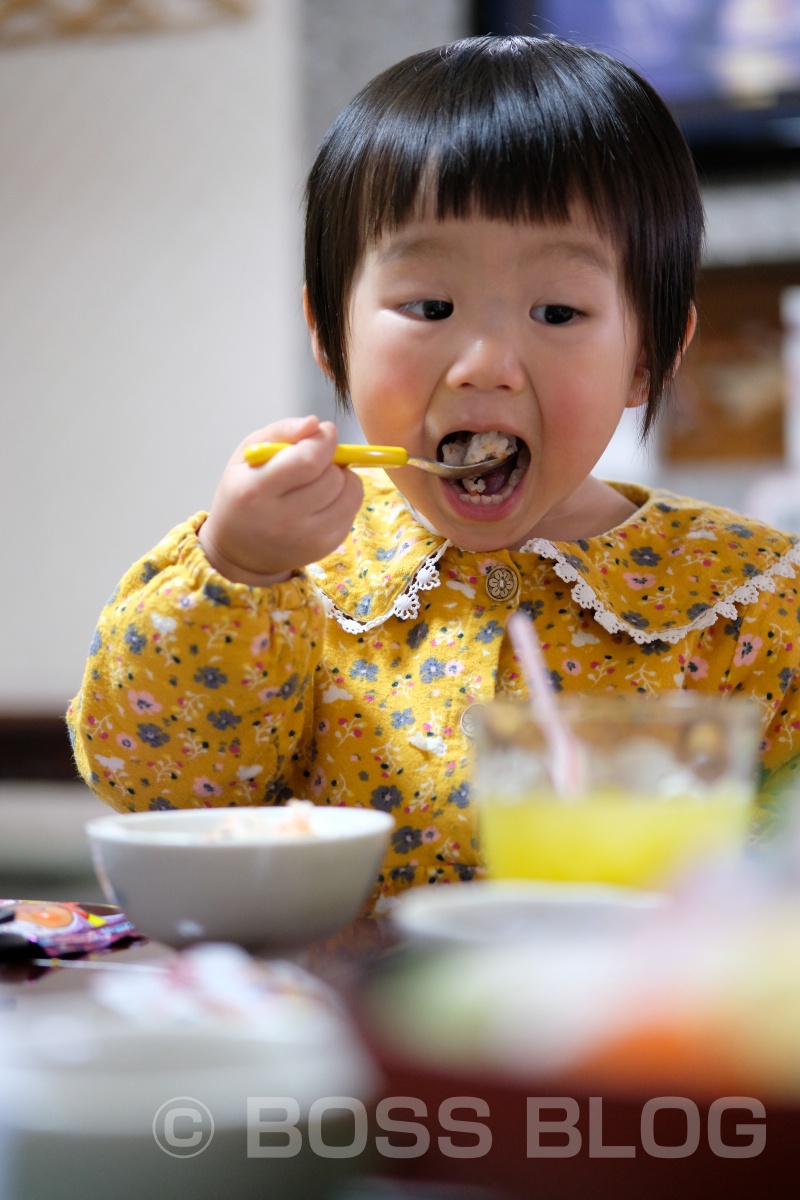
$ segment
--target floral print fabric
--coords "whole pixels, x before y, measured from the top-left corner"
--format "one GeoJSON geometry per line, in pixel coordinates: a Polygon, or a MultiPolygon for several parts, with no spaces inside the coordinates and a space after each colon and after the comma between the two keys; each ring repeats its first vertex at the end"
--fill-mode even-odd
{"type": "Polygon", "coordinates": [[[556,690],[650,692],[679,688],[751,695],[762,712],[762,804],[769,805],[800,766],[800,551],[794,538],[728,512],[662,491],[616,484],[639,508],[632,518],[607,535],[569,544],[534,539],[520,551],[464,552],[422,526],[383,472],[364,471],[366,500],[346,541],[336,552],[285,583],[262,589],[231,583],[212,571],[196,538],[204,513],[176,528],[126,575],[100,617],[82,686],[67,715],[80,771],[96,793],[120,811],[179,807],[275,804],[297,795],[321,804],[373,806],[396,817],[391,848],[372,900],[376,912],[403,886],[471,878],[482,871],[470,779],[469,709],[498,695],[525,696],[524,682],[504,630],[508,615],[520,606],[534,620],[556,690]]]}

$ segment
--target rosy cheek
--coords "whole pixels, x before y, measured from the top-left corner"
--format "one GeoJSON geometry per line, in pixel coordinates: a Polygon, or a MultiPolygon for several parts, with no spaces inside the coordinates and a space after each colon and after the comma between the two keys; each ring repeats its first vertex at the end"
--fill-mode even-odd
{"type": "Polygon", "coordinates": [[[397,430],[396,440],[403,431],[416,429],[422,419],[429,397],[423,385],[408,368],[408,364],[401,355],[393,356],[390,351],[374,371],[351,374],[351,393],[357,416],[363,425],[378,429],[397,430]]]}
{"type": "Polygon", "coordinates": [[[555,385],[552,390],[552,395],[558,401],[544,406],[544,417],[547,424],[554,429],[575,431],[575,422],[579,419],[583,425],[586,416],[585,401],[581,404],[581,398],[568,386],[561,386],[555,385]]]}

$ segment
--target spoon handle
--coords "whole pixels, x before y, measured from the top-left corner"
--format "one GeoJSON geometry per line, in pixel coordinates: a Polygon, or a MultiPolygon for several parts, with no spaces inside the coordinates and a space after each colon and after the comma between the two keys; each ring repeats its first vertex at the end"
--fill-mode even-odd
{"type": "MultiPolygon", "coordinates": [[[[398,447],[338,444],[332,461],[339,465],[359,465],[404,466],[408,461],[408,454],[405,449],[398,447]]],[[[270,460],[281,450],[287,448],[292,443],[257,443],[247,446],[244,452],[244,459],[252,467],[258,466],[270,460]]]]}

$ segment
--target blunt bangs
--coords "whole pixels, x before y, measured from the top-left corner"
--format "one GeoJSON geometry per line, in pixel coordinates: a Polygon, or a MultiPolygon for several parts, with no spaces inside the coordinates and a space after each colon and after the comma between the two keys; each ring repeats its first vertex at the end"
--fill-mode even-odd
{"type": "Polygon", "coordinates": [[[695,171],[686,143],[662,101],[650,86],[626,66],[598,52],[550,38],[488,36],[468,39],[412,56],[385,71],[364,88],[338,118],[324,140],[307,182],[306,277],[310,313],[340,402],[347,406],[347,311],[352,281],[364,252],[384,234],[432,211],[437,219],[479,216],[515,222],[565,222],[573,205],[582,205],[618,249],[623,287],[635,313],[651,379],[643,432],[648,432],[681,351],[694,294],[702,244],[703,215],[695,171]]]}

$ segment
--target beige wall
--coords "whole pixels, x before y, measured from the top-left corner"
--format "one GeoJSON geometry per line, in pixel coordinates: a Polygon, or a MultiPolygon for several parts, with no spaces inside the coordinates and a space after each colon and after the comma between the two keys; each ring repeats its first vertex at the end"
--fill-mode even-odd
{"type": "Polygon", "coordinates": [[[304,171],[329,120],[372,74],[404,54],[464,33],[463,0],[256,0],[256,16],[244,21],[224,20],[204,31],[0,48],[0,399],[4,427],[0,443],[0,710],[60,710],[78,685],[97,614],[123,570],[180,519],[208,504],[229,452],[247,431],[279,415],[316,409],[327,416],[331,402],[311,368],[300,312],[300,209],[304,171]]]}
{"type": "Polygon", "coordinates": [[[299,310],[299,156],[296,6],[291,0],[264,0],[259,14],[247,21],[225,20],[203,31],[128,38],[110,42],[79,41],[0,50],[0,391],[4,424],[0,450],[2,596],[0,600],[0,708],[60,708],[77,687],[97,612],[125,567],[180,519],[207,504],[224,461],[244,432],[279,412],[297,411],[302,338],[299,310]]]}

